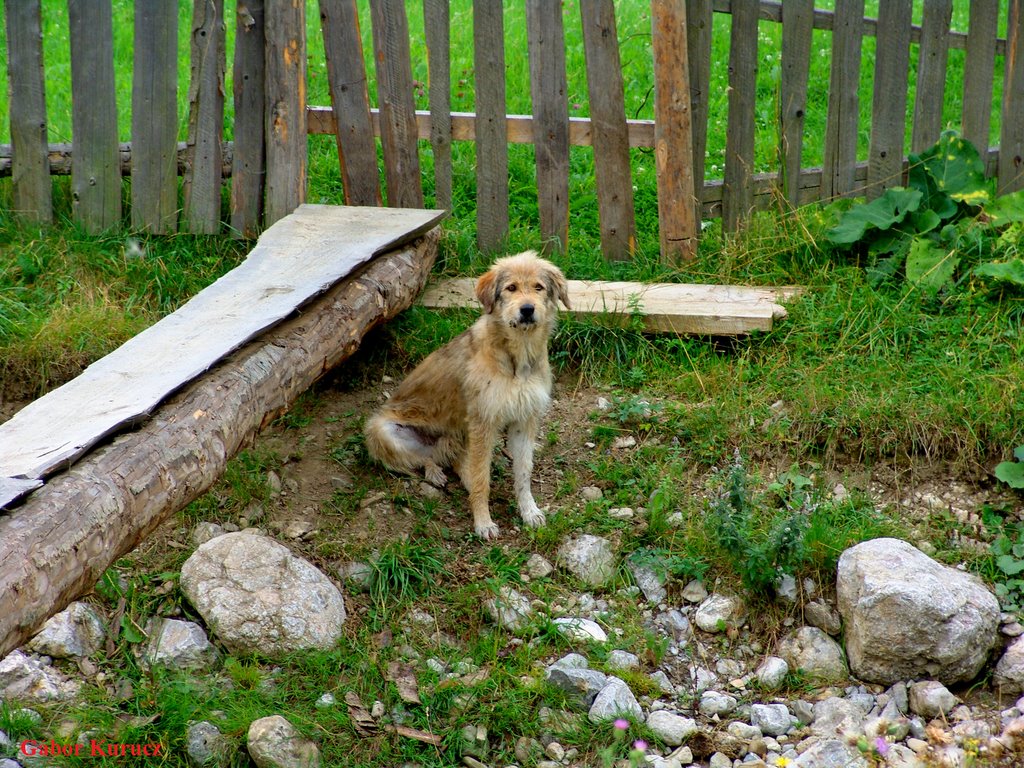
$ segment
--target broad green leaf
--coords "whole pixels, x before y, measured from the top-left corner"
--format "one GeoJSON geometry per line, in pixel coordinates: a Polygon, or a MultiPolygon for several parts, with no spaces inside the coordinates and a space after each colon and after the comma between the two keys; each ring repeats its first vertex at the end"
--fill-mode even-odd
{"type": "Polygon", "coordinates": [[[908,214],[917,210],[921,202],[922,194],[919,190],[896,187],[886,190],[883,195],[868,203],[858,205],[844,213],[836,226],[825,234],[833,243],[849,245],[860,241],[870,229],[887,230],[895,224],[902,222],[908,214]]]}
{"type": "Polygon", "coordinates": [[[917,234],[925,234],[937,228],[941,223],[942,219],[939,213],[931,209],[926,209],[913,213],[909,217],[914,229],[917,234]]]}
{"type": "Polygon", "coordinates": [[[980,265],[974,269],[974,274],[983,277],[989,278],[996,281],[1024,287],[1024,259],[1014,259],[1006,262],[990,262],[980,265]]]}
{"type": "Polygon", "coordinates": [[[975,206],[982,206],[990,200],[989,183],[984,176],[984,164],[976,148],[968,141],[959,136],[955,131],[945,131],[935,145],[921,153],[919,157],[940,191],[946,193],[954,200],[959,201],[975,206]]]}
{"type": "Polygon", "coordinates": [[[1024,462],[1018,461],[1002,462],[995,467],[994,473],[997,478],[1003,482],[1007,483],[1011,488],[1020,489],[1024,489],[1024,462]]]}
{"type": "Polygon", "coordinates": [[[959,258],[953,252],[935,245],[931,240],[921,237],[913,241],[906,261],[906,275],[908,282],[916,284],[930,293],[935,293],[950,281],[959,262],[959,258]]]}
{"type": "Polygon", "coordinates": [[[1024,222],[1024,189],[1010,194],[1000,196],[985,206],[985,213],[991,225],[997,228],[1003,227],[1013,223],[1024,222]]]}
{"type": "Polygon", "coordinates": [[[1008,576],[1016,575],[1024,571],[1024,560],[1019,560],[1009,555],[1005,555],[997,558],[996,563],[1000,570],[1008,576]]]}
{"type": "Polygon", "coordinates": [[[1024,445],[1016,447],[1013,453],[1014,457],[1020,462],[1024,462],[1024,445]]]}

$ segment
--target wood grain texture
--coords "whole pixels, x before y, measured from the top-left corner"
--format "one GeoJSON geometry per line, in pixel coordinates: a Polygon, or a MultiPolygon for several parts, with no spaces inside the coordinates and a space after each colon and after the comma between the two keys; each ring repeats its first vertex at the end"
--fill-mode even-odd
{"type": "Polygon", "coordinates": [[[732,5],[729,65],[728,125],[724,174],[723,231],[736,232],[745,224],[753,208],[751,180],[754,170],[754,133],[755,125],[758,36],[758,0],[734,0],[732,5]]]}
{"type": "Polygon", "coordinates": [[[526,0],[528,47],[530,72],[538,201],[541,235],[545,250],[567,251],[569,218],[569,122],[564,29],[561,4],[543,0],[526,0]]]}
{"type": "Polygon", "coordinates": [[[500,248],[508,234],[509,223],[508,202],[509,191],[508,176],[508,141],[505,116],[506,98],[503,8],[502,0],[475,0],[473,7],[474,51],[476,114],[477,243],[481,250],[492,251],[500,248]]]}
{"type": "Polygon", "coordinates": [[[95,233],[120,225],[121,215],[121,179],[119,161],[113,54],[112,6],[107,0],[68,0],[73,105],[72,110],[72,127],[75,149],[72,161],[72,211],[74,219],[90,232],[95,233]]]}
{"type": "Polygon", "coordinates": [[[424,0],[423,5],[425,34],[428,60],[428,92],[429,110],[432,117],[429,139],[432,147],[435,179],[435,205],[439,208],[450,208],[452,204],[452,188],[453,178],[451,145],[452,137],[451,119],[450,8],[449,0],[424,0]]]}
{"type": "Polygon", "coordinates": [[[969,24],[964,65],[962,135],[982,152],[990,146],[990,130],[999,10],[999,0],[971,0],[969,24]]]}
{"type": "Polygon", "coordinates": [[[696,188],[694,184],[691,110],[685,0],[652,0],[651,7],[655,89],[655,159],[657,179],[659,232],[661,259],[670,265],[691,261],[696,255],[699,231],[696,188]]]}
{"type": "Polygon", "coordinates": [[[189,89],[188,150],[188,166],[184,180],[184,200],[182,229],[191,233],[214,234],[219,232],[221,216],[222,146],[224,107],[225,45],[223,22],[223,0],[194,0],[191,36],[191,76],[189,89]]]}
{"type": "Polygon", "coordinates": [[[15,214],[29,221],[46,224],[53,220],[52,191],[48,153],[47,119],[41,24],[40,0],[8,0],[4,4],[5,11],[11,143],[13,151],[12,183],[13,207],[15,214]]]}
{"type": "MultiPolygon", "coordinates": [[[[687,24],[686,28],[689,68],[694,186],[697,191],[704,187],[708,126],[711,55],[712,17],[712,0],[686,0],[687,24]]],[[[634,129],[630,126],[631,135],[634,129]]]]}
{"type": "Polygon", "coordinates": [[[779,117],[780,121],[780,166],[779,187],[790,206],[797,207],[799,198],[799,179],[801,167],[804,127],[807,105],[808,83],[813,37],[814,0],[790,0],[783,10],[782,23],[781,76],[779,117]]]}
{"type": "Polygon", "coordinates": [[[225,469],[228,460],[253,442],[255,436],[293,403],[314,381],[356,351],[367,332],[411,305],[424,284],[434,261],[439,233],[435,230],[415,244],[379,257],[308,306],[305,311],[244,348],[168,401],[138,430],[119,437],[31,495],[22,506],[0,516],[0,658],[24,642],[50,616],[93,588],[104,570],[135,547],[162,522],[210,488],[225,469]]]}
{"type": "Polygon", "coordinates": [[[923,13],[922,32],[917,69],[911,152],[919,153],[938,141],[942,128],[942,114],[947,73],[949,42],[949,29],[952,12],[952,0],[929,0],[924,6],[923,13]]]}
{"type": "Polygon", "coordinates": [[[305,0],[276,0],[265,5],[266,63],[265,96],[266,142],[265,225],[269,226],[291,213],[305,201],[308,169],[306,111],[306,33],[305,0]]]}
{"type": "Polygon", "coordinates": [[[859,82],[863,28],[864,0],[836,0],[830,77],[821,194],[823,200],[856,194],[854,175],[856,166],[859,117],[859,82]]]}
{"type": "Polygon", "coordinates": [[[27,406],[0,427],[0,477],[39,479],[75,460],[104,437],[147,414],[170,393],[202,373],[227,354],[277,322],[377,254],[408,241],[436,225],[446,213],[440,211],[304,205],[265,231],[245,262],[202,291],[177,310],[86,369],[81,375],[27,406]]]}
{"type": "Polygon", "coordinates": [[[231,228],[234,235],[249,239],[255,238],[260,231],[263,209],[264,182],[266,173],[265,146],[266,119],[265,114],[265,33],[264,0],[246,0],[236,5],[236,26],[233,68],[234,138],[235,160],[231,176],[231,228]]]}
{"type": "Polygon", "coordinates": [[[626,121],[622,73],[613,0],[580,0],[586,64],[600,230],[603,255],[610,260],[629,260],[635,251],[635,220],[628,132],[626,121]]]}
{"type": "Polygon", "coordinates": [[[177,50],[178,10],[176,6],[160,0],[139,0],[135,3],[134,32],[134,59],[132,93],[132,156],[131,217],[133,229],[159,234],[168,234],[177,231],[178,214],[177,135],[178,126],[177,105],[177,50]]]}
{"type": "Polygon", "coordinates": [[[1006,194],[1024,188],[1024,0],[1009,0],[1009,7],[1007,27],[1007,50],[1005,58],[998,172],[998,194],[1006,194]]]}
{"type": "Polygon", "coordinates": [[[902,167],[905,145],[907,96],[908,90],[908,71],[910,59],[910,30],[912,15],[912,0],[886,0],[881,3],[879,12],[878,51],[876,55],[870,144],[869,148],[867,197],[872,200],[889,188],[902,185],[902,167]]]}

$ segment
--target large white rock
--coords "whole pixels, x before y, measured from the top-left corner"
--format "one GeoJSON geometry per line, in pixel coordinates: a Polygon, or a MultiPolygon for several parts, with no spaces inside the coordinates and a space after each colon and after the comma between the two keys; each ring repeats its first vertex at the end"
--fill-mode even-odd
{"type": "Polygon", "coordinates": [[[284,546],[266,537],[239,532],[222,535],[201,545],[181,568],[181,589],[212,631],[231,652],[273,654],[302,649],[328,649],[340,638],[346,616],[343,597],[337,587],[322,573],[308,562],[295,556],[284,546]]]}
{"type": "Polygon", "coordinates": [[[319,751],[315,744],[301,735],[287,719],[277,715],[257,719],[251,723],[247,737],[247,750],[258,768],[319,768],[321,761],[319,751]]]}
{"type": "Polygon", "coordinates": [[[997,641],[1000,610],[997,600],[979,580],[964,572],[940,564],[906,542],[896,539],[877,539],[853,546],[840,556],[837,578],[838,604],[846,626],[845,643],[851,669],[859,679],[888,685],[906,679],[934,679],[948,685],[969,681],[978,675],[997,641]]]}

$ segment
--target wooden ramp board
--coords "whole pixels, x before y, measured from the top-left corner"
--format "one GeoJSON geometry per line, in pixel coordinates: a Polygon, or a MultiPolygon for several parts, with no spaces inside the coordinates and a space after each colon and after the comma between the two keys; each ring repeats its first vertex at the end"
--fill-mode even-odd
{"type": "MultiPolygon", "coordinates": [[[[572,306],[570,313],[576,317],[610,316],[622,318],[623,324],[637,313],[649,332],[697,335],[743,335],[755,331],[770,331],[775,320],[786,317],[786,309],[778,302],[790,299],[801,291],[795,287],[769,288],[721,285],[587,281],[569,280],[569,295],[572,306]]],[[[428,288],[419,301],[423,306],[440,308],[477,306],[473,279],[454,279],[428,288]]]]}
{"type": "Polygon", "coordinates": [[[0,509],[38,485],[39,480],[74,461],[96,443],[123,426],[141,420],[165,397],[338,281],[376,255],[407,243],[435,226],[447,213],[435,210],[303,205],[265,231],[243,263],[192,298],[189,302],[86,369],[80,376],[28,405],[0,427],[0,509]]]}

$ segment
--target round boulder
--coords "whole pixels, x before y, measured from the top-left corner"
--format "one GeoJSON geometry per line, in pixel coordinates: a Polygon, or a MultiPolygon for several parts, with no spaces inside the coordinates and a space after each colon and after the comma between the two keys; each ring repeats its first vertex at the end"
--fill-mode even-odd
{"type": "Polygon", "coordinates": [[[981,670],[997,641],[1000,612],[997,600],[979,580],[966,573],[938,563],[908,543],[897,539],[883,538],[861,543],[847,550],[840,556],[837,578],[838,604],[846,627],[845,643],[851,669],[861,680],[888,685],[907,679],[933,679],[948,685],[972,680],[981,670]]]}
{"type": "Polygon", "coordinates": [[[308,562],[295,556],[284,546],[266,537],[240,532],[222,535],[201,545],[185,563],[181,572],[181,587],[184,594],[205,620],[207,625],[231,652],[273,654],[303,649],[328,649],[340,638],[346,616],[342,594],[326,576],[308,562]]]}

